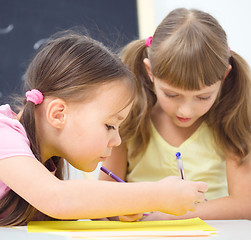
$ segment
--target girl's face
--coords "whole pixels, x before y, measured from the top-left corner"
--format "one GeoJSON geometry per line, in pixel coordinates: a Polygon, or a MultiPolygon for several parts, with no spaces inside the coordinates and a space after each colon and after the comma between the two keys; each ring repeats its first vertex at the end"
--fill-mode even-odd
{"type": "Polygon", "coordinates": [[[192,126],[195,122],[210,110],[216,99],[221,87],[221,81],[219,81],[209,87],[205,87],[200,90],[196,91],[192,91],[182,90],[178,88],[175,88],[169,85],[165,82],[157,78],[154,78],[153,81],[155,87],[155,91],[158,101],[158,103],[164,112],[171,120],[176,126],[181,127],[188,127],[192,126]]]}
{"type": "Polygon", "coordinates": [[[111,155],[112,148],[120,145],[121,141],[119,133],[119,128],[121,124],[127,116],[132,106],[132,103],[127,106],[126,105],[129,96],[127,87],[120,81],[114,81],[114,82],[106,84],[98,88],[96,92],[94,89],[94,96],[89,101],[81,103],[70,103],[68,110],[67,121],[62,133],[61,140],[61,157],[64,157],[70,164],[79,169],[85,171],[93,171],[97,166],[98,162],[107,160],[105,159],[111,155]]]}

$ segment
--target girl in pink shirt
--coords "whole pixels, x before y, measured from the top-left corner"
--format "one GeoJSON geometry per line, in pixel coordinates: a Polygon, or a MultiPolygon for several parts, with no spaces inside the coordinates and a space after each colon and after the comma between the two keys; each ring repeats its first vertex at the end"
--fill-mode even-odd
{"type": "Polygon", "coordinates": [[[26,224],[29,220],[50,218],[63,219],[70,219],[99,218],[118,215],[135,214],[147,211],[162,211],[167,213],[179,215],[195,208],[195,203],[204,199],[204,193],[207,189],[207,185],[202,182],[183,181],[175,177],[169,177],[157,182],[131,183],[121,183],[93,180],[65,180],[64,173],[64,159],[78,169],[89,172],[95,170],[99,161],[105,161],[111,154],[112,148],[119,145],[121,141],[119,131],[120,125],[122,136],[126,139],[127,118],[136,96],[136,85],[131,74],[118,58],[107,50],[102,44],[80,34],[69,32],[51,38],[36,55],[30,64],[25,75],[26,97],[18,115],[14,114],[8,105],[0,107],[0,207],[0,226],[26,224]]]}

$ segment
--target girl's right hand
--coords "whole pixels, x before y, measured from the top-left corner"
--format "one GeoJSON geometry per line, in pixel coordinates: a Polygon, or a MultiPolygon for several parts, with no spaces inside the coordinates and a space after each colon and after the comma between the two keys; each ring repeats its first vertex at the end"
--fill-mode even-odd
{"type": "Polygon", "coordinates": [[[188,211],[195,211],[196,203],[203,202],[205,198],[204,194],[208,189],[207,184],[203,182],[199,182],[183,180],[175,176],[171,176],[166,178],[159,181],[159,186],[156,190],[158,191],[158,196],[156,192],[156,198],[160,203],[160,207],[159,211],[174,215],[184,215],[188,211]]]}

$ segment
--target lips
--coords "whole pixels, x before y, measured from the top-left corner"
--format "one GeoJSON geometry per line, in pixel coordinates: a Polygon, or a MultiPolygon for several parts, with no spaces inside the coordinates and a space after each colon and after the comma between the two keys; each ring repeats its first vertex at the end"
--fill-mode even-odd
{"type": "Polygon", "coordinates": [[[104,161],[110,156],[105,156],[107,157],[100,157],[101,160],[104,161]]]}
{"type": "Polygon", "coordinates": [[[191,120],[191,118],[185,118],[177,117],[177,119],[181,122],[187,122],[191,120]]]}

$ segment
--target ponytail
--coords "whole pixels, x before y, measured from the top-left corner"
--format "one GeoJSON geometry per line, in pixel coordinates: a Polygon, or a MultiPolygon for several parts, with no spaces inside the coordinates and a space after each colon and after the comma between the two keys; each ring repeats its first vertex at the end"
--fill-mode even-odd
{"type": "Polygon", "coordinates": [[[41,161],[40,152],[38,142],[36,136],[36,130],[34,114],[35,106],[33,103],[29,102],[27,102],[24,108],[22,115],[21,122],[25,129],[30,143],[30,147],[33,153],[38,160],[41,161]]]}
{"type": "Polygon", "coordinates": [[[23,225],[27,224],[28,221],[32,219],[36,211],[34,207],[33,207],[27,202],[14,192],[14,191],[10,190],[1,200],[0,205],[0,214],[5,213],[6,210],[9,214],[3,218],[0,218],[0,226],[8,226],[23,225]],[[13,208],[13,204],[14,202],[14,206],[13,208]]]}
{"type": "Polygon", "coordinates": [[[219,100],[213,110],[209,112],[208,124],[212,127],[216,140],[226,152],[230,151],[240,157],[244,160],[250,150],[251,136],[251,131],[250,127],[251,119],[250,113],[251,101],[250,97],[251,85],[251,79],[250,68],[243,58],[231,50],[231,56],[229,62],[232,67],[232,69],[228,75],[224,80],[219,100]]]}
{"type": "Polygon", "coordinates": [[[134,74],[137,87],[137,98],[134,103],[132,110],[127,120],[122,129],[121,134],[123,140],[133,139],[134,143],[132,149],[131,156],[134,157],[145,150],[149,141],[151,133],[150,130],[150,116],[152,108],[156,102],[156,97],[153,90],[153,86],[152,82],[147,73],[143,60],[148,57],[147,49],[144,40],[135,40],[127,45],[121,52],[121,57],[122,61],[134,74]]]}

